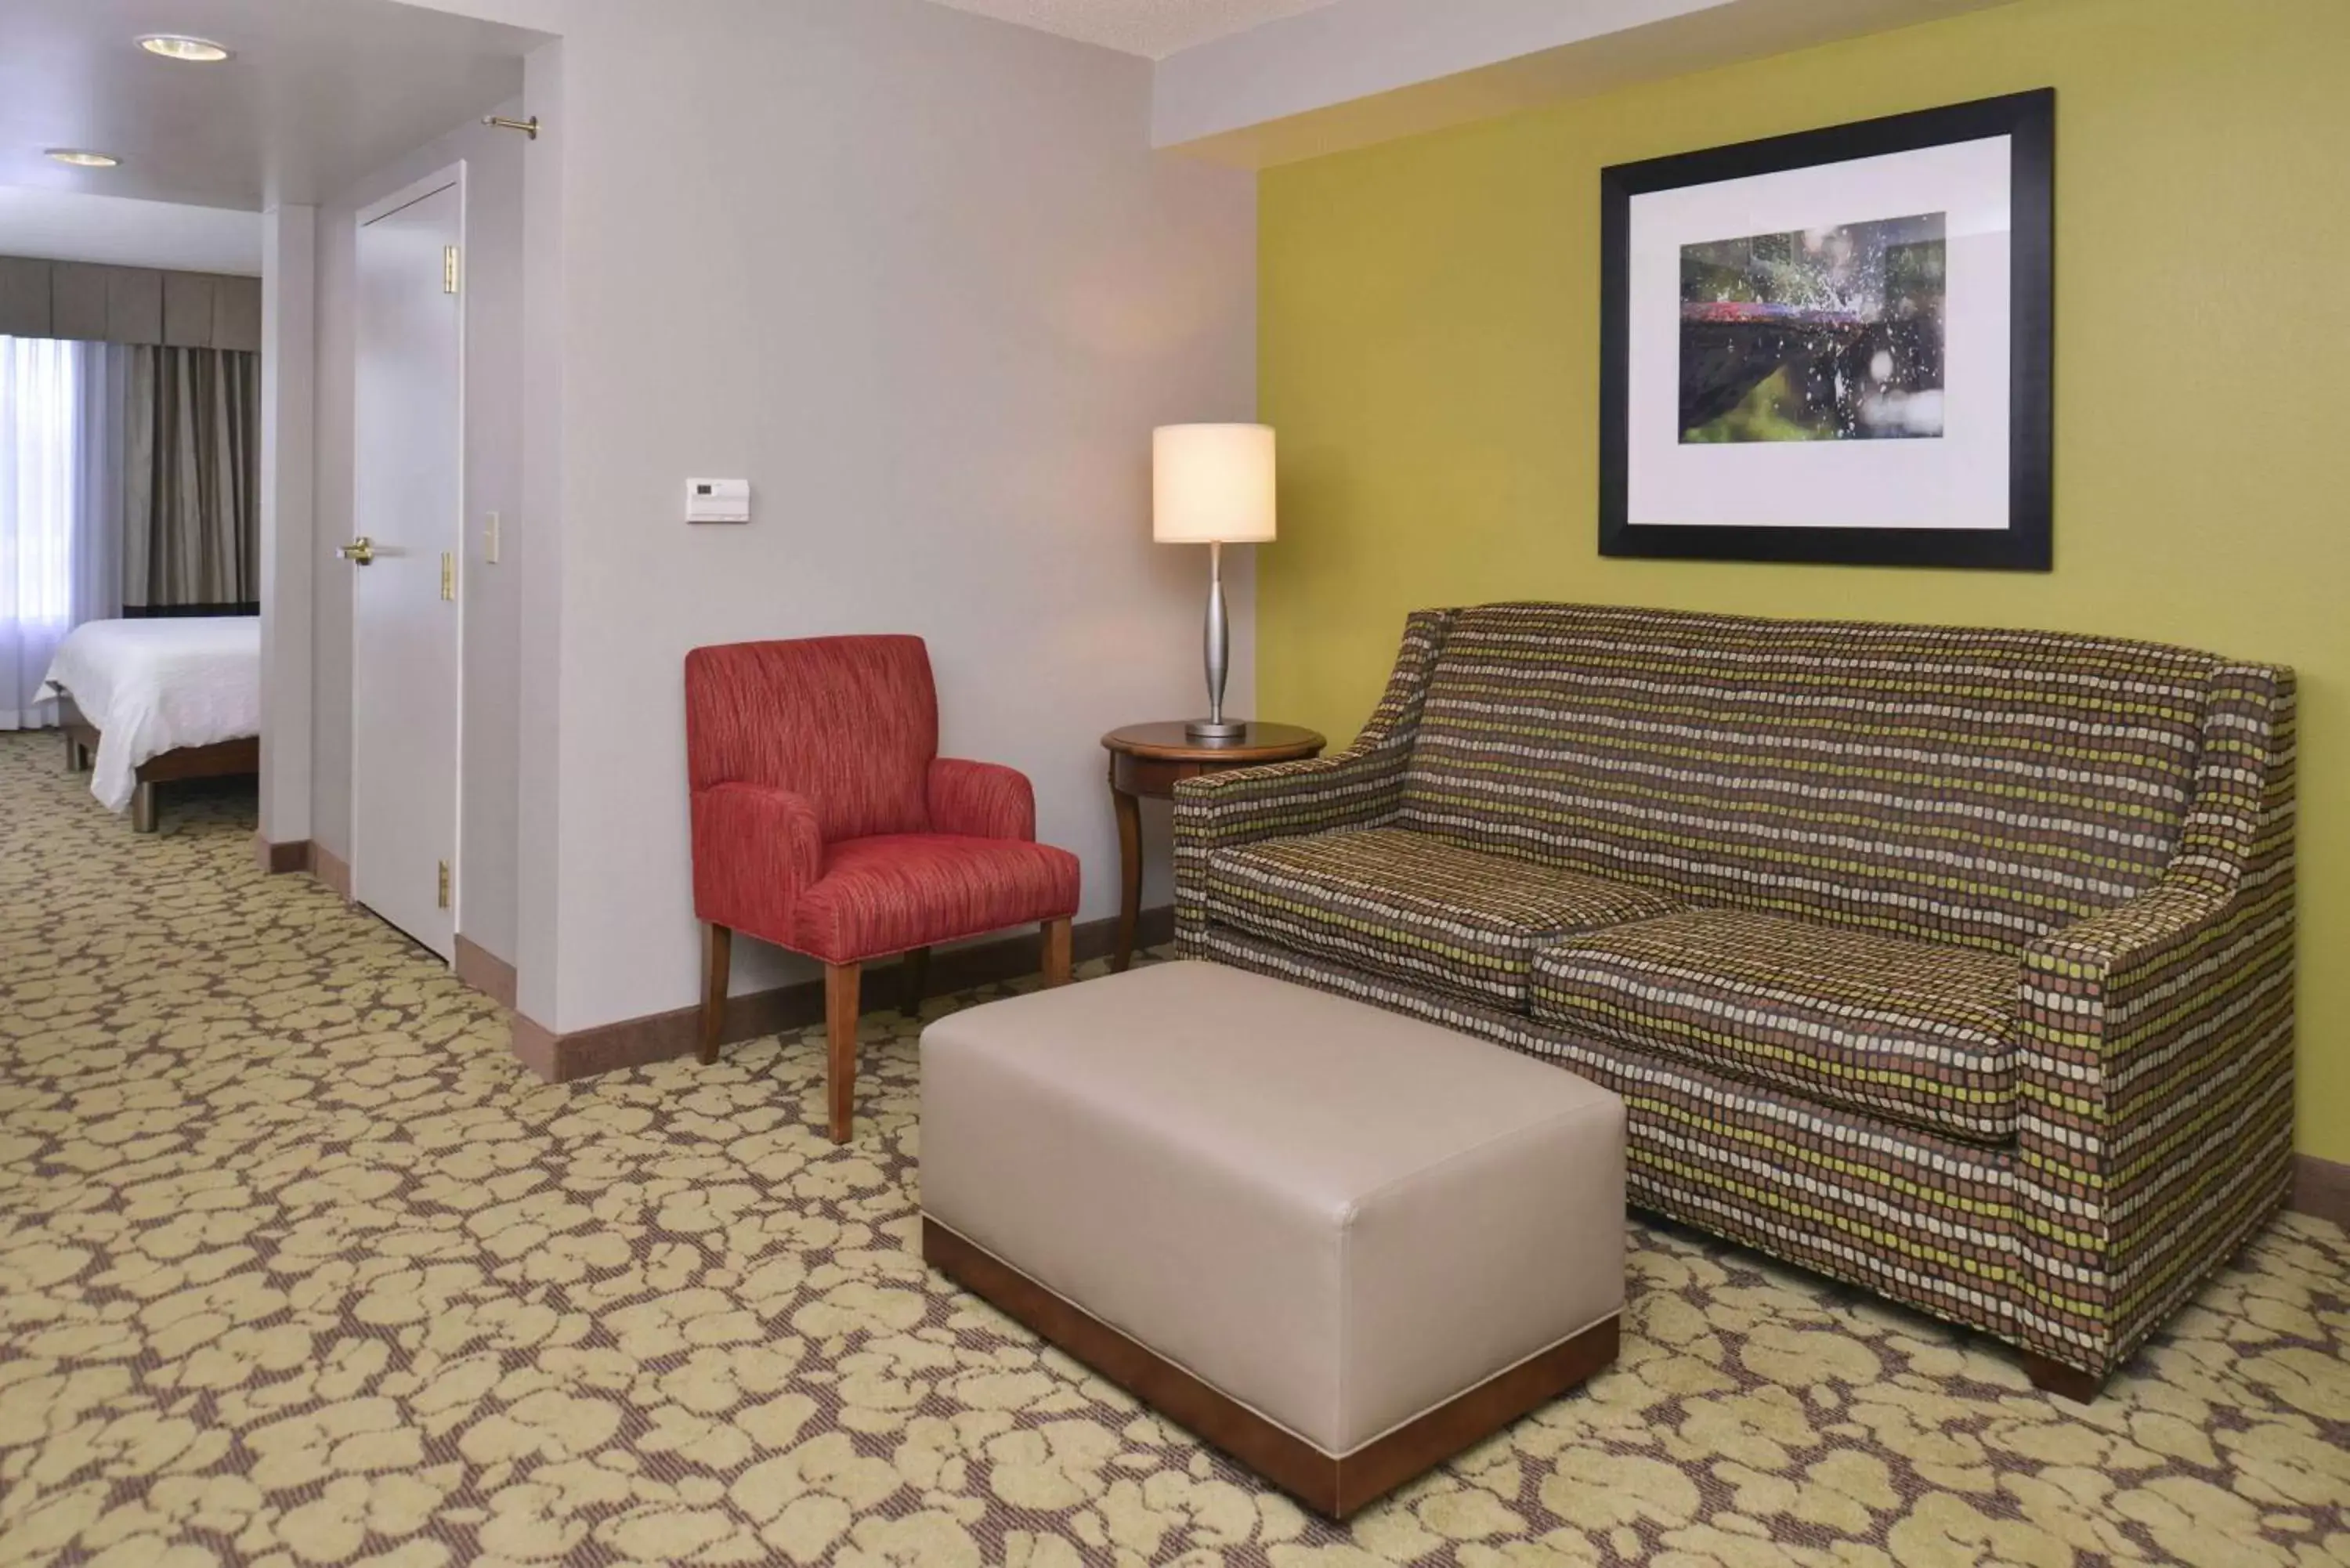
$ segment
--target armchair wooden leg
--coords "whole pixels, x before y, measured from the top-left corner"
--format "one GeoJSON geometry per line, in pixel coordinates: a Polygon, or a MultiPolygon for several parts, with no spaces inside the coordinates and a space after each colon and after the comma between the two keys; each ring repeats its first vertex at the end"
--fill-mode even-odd
{"type": "Polygon", "coordinates": [[[861,963],[827,964],[826,991],[828,1056],[829,1135],[835,1145],[848,1143],[853,1130],[857,1066],[861,963]]]}
{"type": "Polygon", "coordinates": [[[704,973],[701,1021],[700,1059],[704,1064],[718,1062],[723,1027],[731,966],[731,929],[712,923],[704,925],[704,973]]]}
{"type": "Polygon", "coordinates": [[[903,955],[901,961],[902,991],[899,1006],[904,1016],[910,1019],[917,1017],[927,993],[928,971],[930,955],[929,947],[912,949],[903,955]]]}
{"type": "Polygon", "coordinates": [[[1073,923],[1070,918],[1043,921],[1043,977],[1045,987],[1057,987],[1069,983],[1072,978],[1073,958],[1073,923]]]}

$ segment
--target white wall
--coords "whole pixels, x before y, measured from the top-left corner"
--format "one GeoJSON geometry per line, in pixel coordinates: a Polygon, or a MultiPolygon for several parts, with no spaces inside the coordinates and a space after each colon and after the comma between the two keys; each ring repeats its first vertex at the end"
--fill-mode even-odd
{"type": "MultiPolygon", "coordinates": [[[[461,160],[467,177],[465,493],[467,522],[462,572],[465,621],[464,746],[459,905],[459,933],[509,962],[516,953],[517,724],[521,558],[528,547],[529,523],[522,514],[524,384],[524,137],[468,122],[359,182],[318,210],[317,550],[313,553],[315,720],[312,837],[338,857],[349,859],[351,801],[351,623],[354,569],[332,554],[352,534],[355,368],[354,305],[357,216],[362,208],[461,160]],[[494,509],[504,519],[501,565],[484,560],[484,517],[494,509]]],[[[519,99],[488,112],[520,114],[519,99]]]]}
{"type": "Polygon", "coordinates": [[[1154,143],[1252,169],[1315,157],[1643,81],[1663,79],[1999,4],[2007,0],[1340,0],[1186,49],[1159,61],[1155,78],[1154,143]]]}
{"type": "Polygon", "coordinates": [[[1449,0],[1434,6],[1423,0],[1346,0],[1197,46],[1161,61],[1156,74],[1153,137],[1156,145],[1170,147],[1390,91],[1683,15],[1738,4],[1742,0],[1586,0],[1566,6],[1555,0],[1449,0]]]}
{"type": "Polygon", "coordinates": [[[263,214],[264,260],[261,384],[260,517],[263,709],[268,718],[260,738],[259,834],[270,844],[299,844],[312,838],[315,682],[312,558],[317,546],[317,208],[281,204],[263,214]]]}
{"type": "Polygon", "coordinates": [[[513,26],[529,27],[552,34],[561,31],[564,0],[396,0],[400,4],[513,26]]]}
{"type": "MultiPolygon", "coordinates": [[[[551,977],[524,963],[524,1011],[560,1032],[691,1005],[696,988],[681,661],[698,644],[838,632],[912,631],[930,639],[949,753],[1015,764],[1036,782],[1042,833],[1085,860],[1084,919],[1114,911],[1118,863],[1099,734],[1121,722],[1197,711],[1204,553],[1149,541],[1149,432],[1159,422],[1251,418],[1254,386],[1254,180],[1149,151],[1150,64],[912,0],[574,0],[565,8],[562,60],[561,547],[554,801],[551,855],[525,863],[525,907],[560,910],[551,977]],[[686,527],[681,492],[690,475],[748,476],[757,501],[750,527],[686,527]]],[[[1236,711],[1253,692],[1252,569],[1235,562],[1236,711]]],[[[738,961],[741,988],[775,982],[784,966],[738,961]]]]}
{"type": "Polygon", "coordinates": [[[0,185],[0,254],[248,275],[265,274],[264,221],[260,213],[93,194],[85,192],[0,185]]]}
{"type": "Polygon", "coordinates": [[[554,1019],[561,926],[558,826],[562,805],[559,756],[564,537],[562,524],[563,316],[567,261],[563,228],[566,130],[563,45],[558,41],[536,49],[525,60],[525,101],[542,127],[527,151],[523,234],[526,287],[524,316],[524,531],[513,562],[519,587],[517,773],[519,800],[527,804],[517,823],[517,1009],[534,1020],[554,1019]]]}

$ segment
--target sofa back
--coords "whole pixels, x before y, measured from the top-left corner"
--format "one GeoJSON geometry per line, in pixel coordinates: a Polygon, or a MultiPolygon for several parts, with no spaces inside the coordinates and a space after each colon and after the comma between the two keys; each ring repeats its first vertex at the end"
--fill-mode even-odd
{"type": "Polygon", "coordinates": [[[1560,605],[1503,604],[1461,610],[1434,664],[1404,789],[1403,824],[1462,842],[1690,898],[2003,950],[2122,899],[2156,880],[2177,850],[2197,766],[2213,656],[2172,648],[2050,633],[1765,619],[1560,605]]]}

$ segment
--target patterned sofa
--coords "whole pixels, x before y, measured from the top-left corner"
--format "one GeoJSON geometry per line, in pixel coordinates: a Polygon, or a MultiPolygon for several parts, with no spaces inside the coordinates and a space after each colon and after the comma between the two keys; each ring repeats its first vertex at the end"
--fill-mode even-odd
{"type": "Polygon", "coordinates": [[[2293,1115],[2294,694],[2293,672],[2173,648],[2045,633],[1759,619],[1526,603],[1413,613],[1384,700],[1356,743],[1336,755],[1186,781],[1176,803],[1178,941],[1184,951],[1372,1000],[1551,1059],[1617,1092],[1629,1105],[1633,1202],[2014,1344],[2040,1385],[2084,1399],[2281,1205],[2288,1186],[2293,1115]]]}

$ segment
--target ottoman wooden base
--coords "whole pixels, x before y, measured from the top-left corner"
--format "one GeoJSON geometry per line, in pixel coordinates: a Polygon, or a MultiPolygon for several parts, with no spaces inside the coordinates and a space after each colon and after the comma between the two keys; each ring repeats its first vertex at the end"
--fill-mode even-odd
{"type": "Polygon", "coordinates": [[[1342,1458],[1325,1453],[1195,1377],[926,1215],[921,1245],[926,1263],[1326,1516],[1340,1520],[1581,1384],[1615,1361],[1619,1348],[1619,1317],[1612,1316],[1503,1372],[1436,1408],[1342,1458]]]}

